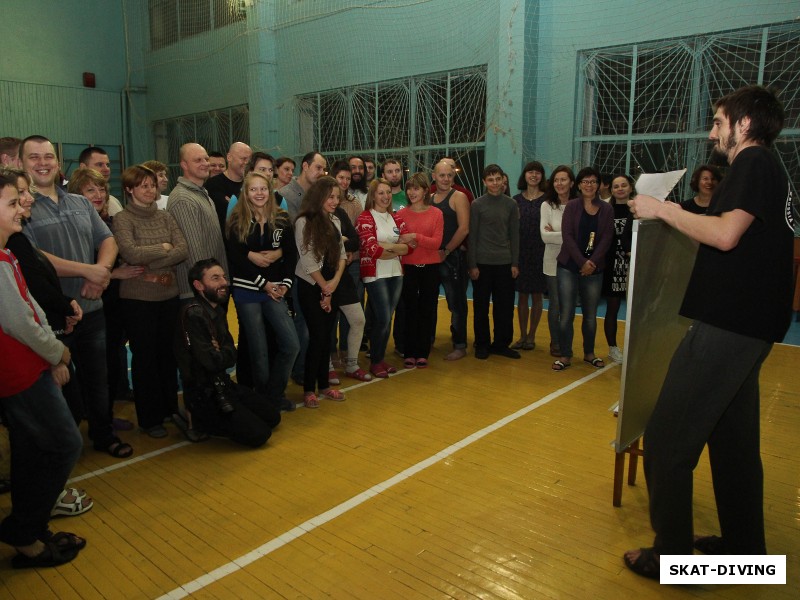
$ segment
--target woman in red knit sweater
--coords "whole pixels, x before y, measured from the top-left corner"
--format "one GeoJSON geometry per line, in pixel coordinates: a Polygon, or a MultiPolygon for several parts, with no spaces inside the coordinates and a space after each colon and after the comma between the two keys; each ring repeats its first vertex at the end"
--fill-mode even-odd
{"type": "Polygon", "coordinates": [[[408,206],[398,211],[398,216],[404,220],[408,229],[409,243],[412,248],[401,260],[404,270],[402,296],[406,312],[405,331],[405,355],[404,364],[405,368],[427,368],[431,344],[430,333],[437,305],[440,280],[438,264],[442,261],[439,251],[443,234],[443,213],[437,208],[432,206],[429,191],[430,186],[427,176],[422,173],[416,173],[409,178],[406,184],[406,192],[409,202],[408,206]]]}
{"type": "Polygon", "coordinates": [[[384,179],[375,178],[370,185],[365,205],[366,209],[357,219],[356,226],[360,240],[360,270],[375,316],[370,338],[371,373],[376,377],[385,378],[397,369],[386,363],[384,359],[393,314],[401,293],[403,273],[400,257],[408,253],[410,238],[406,235],[406,227],[402,218],[392,213],[392,196],[390,184],[384,179]]]}

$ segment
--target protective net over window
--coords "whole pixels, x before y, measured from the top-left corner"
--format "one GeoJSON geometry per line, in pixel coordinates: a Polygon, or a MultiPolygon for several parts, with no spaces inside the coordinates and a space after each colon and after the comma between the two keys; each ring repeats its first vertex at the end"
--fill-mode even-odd
{"type": "Polygon", "coordinates": [[[324,154],[329,162],[355,154],[373,158],[379,163],[390,157],[398,158],[410,172],[430,170],[445,155],[454,158],[460,169],[459,176],[463,184],[474,190],[480,190],[480,170],[483,166],[486,125],[486,68],[482,66],[443,73],[430,74],[314,93],[296,98],[295,104],[301,148],[315,148],[324,154]]]}
{"type": "MultiPolygon", "coordinates": [[[[657,172],[687,167],[690,172],[702,163],[719,160],[711,156],[711,145],[707,138],[713,119],[713,101],[744,85],[759,84],[775,87],[785,107],[786,119],[784,130],[774,145],[793,185],[793,196],[797,199],[797,183],[800,179],[800,74],[800,26],[796,22],[724,32],[679,39],[592,50],[579,53],[579,69],[576,154],[581,164],[594,164],[604,172],[657,172]]],[[[676,191],[677,199],[690,195],[687,177],[684,188],[676,191]]]]}
{"type": "Polygon", "coordinates": [[[150,48],[154,50],[166,47],[201,33],[222,28],[235,22],[245,20],[245,2],[240,0],[148,0],[150,40],[150,48]]]}
{"type": "Polygon", "coordinates": [[[181,174],[178,163],[180,147],[189,140],[200,144],[210,152],[217,151],[225,154],[232,143],[236,141],[248,141],[250,125],[247,106],[234,107],[189,115],[155,122],[153,126],[156,148],[156,157],[169,166],[172,182],[181,174]]]}

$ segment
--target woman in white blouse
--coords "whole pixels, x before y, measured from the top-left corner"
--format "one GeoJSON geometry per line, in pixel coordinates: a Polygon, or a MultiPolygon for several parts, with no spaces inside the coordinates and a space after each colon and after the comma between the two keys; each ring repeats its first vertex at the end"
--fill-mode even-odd
{"type": "Polygon", "coordinates": [[[550,355],[556,357],[560,357],[559,336],[559,324],[560,316],[556,275],[557,263],[556,259],[561,249],[562,243],[561,223],[565,205],[574,195],[575,176],[571,168],[565,165],[560,165],[554,169],[549,180],[547,200],[541,204],[541,212],[540,229],[542,238],[545,243],[545,249],[543,263],[543,271],[546,277],[548,294],[548,323],[550,334],[550,355]]]}

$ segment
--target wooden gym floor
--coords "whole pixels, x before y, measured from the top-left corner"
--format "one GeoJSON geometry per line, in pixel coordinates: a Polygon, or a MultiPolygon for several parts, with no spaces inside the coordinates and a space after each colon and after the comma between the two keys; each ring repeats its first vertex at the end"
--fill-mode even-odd
{"type": "MultiPolygon", "coordinates": [[[[71,481],[94,497],[95,507],[85,515],[51,523],[54,529],[73,531],[89,539],[76,561],[56,569],[23,572],[10,569],[11,547],[0,546],[0,599],[297,598],[377,599],[448,598],[676,598],[765,599],[796,598],[800,580],[800,383],[798,346],[776,346],[762,371],[762,449],[765,471],[765,518],[770,552],[787,555],[787,586],[663,586],[636,576],[623,567],[623,551],[652,543],[643,475],[635,487],[625,486],[621,508],[612,507],[615,419],[608,409],[619,397],[620,369],[614,365],[598,371],[578,360],[562,374],[550,370],[546,321],[540,323],[536,349],[516,360],[494,357],[446,363],[449,315],[442,299],[436,345],[427,370],[403,371],[387,380],[363,384],[343,382],[348,401],[287,414],[266,447],[249,451],[220,440],[190,445],[171,424],[169,438],[156,441],[135,432],[122,436],[136,448],[135,459],[120,462],[87,447],[71,481]]],[[[703,457],[695,476],[695,521],[697,532],[718,532],[707,459],[703,457]]],[[[132,403],[116,403],[117,416],[135,418],[132,403]]],[[[302,390],[291,383],[289,396],[299,401],[302,390]]],[[[9,508],[10,497],[0,496],[0,514],[9,508]]],[[[603,335],[598,334],[598,355],[606,356],[603,335]]]]}

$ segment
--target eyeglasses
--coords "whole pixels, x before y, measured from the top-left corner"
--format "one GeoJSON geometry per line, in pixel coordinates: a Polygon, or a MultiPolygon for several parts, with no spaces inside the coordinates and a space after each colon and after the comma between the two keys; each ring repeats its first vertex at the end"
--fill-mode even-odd
{"type": "Polygon", "coordinates": [[[598,181],[596,180],[581,180],[580,183],[584,185],[598,185],[598,181]]]}

